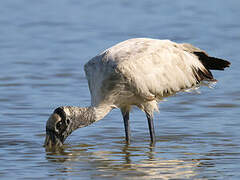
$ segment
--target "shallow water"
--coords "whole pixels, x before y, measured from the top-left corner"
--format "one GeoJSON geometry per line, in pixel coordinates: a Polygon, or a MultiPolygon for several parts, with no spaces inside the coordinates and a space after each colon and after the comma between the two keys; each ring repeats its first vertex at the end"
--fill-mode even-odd
{"type": "Polygon", "coordinates": [[[26,0],[21,1],[13,0],[0,2],[0,101],[0,179],[30,179],[34,178],[43,179],[49,178],[58,179],[188,179],[239,179],[240,153],[240,127],[239,116],[240,98],[239,71],[240,21],[239,1],[201,1],[201,5],[196,1],[97,1],[85,2],[73,0],[34,1],[26,0]],[[88,127],[80,129],[72,134],[67,140],[62,151],[54,152],[48,152],[42,147],[45,136],[45,123],[51,112],[57,107],[63,105],[86,106],[90,104],[90,96],[84,75],[83,66],[91,57],[118,42],[132,37],[147,37],[165,39],[170,39],[174,41],[191,43],[207,51],[211,55],[229,59],[232,63],[232,67],[224,72],[214,72],[215,78],[219,81],[214,89],[203,87],[198,92],[178,94],[159,104],[161,114],[155,114],[155,121],[157,142],[154,147],[150,145],[147,124],[144,113],[134,109],[131,115],[132,140],[131,145],[126,145],[124,139],[124,130],[120,110],[115,110],[102,120],[88,127]]]}

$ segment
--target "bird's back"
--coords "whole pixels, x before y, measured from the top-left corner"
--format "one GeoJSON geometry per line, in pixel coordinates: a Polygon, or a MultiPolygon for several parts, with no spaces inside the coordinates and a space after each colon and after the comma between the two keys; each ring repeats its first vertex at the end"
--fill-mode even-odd
{"type": "Polygon", "coordinates": [[[109,101],[120,101],[119,98],[128,97],[129,103],[139,103],[137,102],[130,102],[138,100],[144,102],[158,100],[165,96],[167,96],[185,89],[191,88],[197,84],[202,80],[214,80],[212,74],[203,62],[205,59],[200,57],[199,53],[204,56],[209,57],[205,52],[189,44],[178,44],[168,40],[160,40],[144,38],[137,38],[124,41],[106,50],[102,53],[90,60],[85,66],[85,70],[89,85],[90,90],[92,97],[92,104],[97,104],[104,100],[109,101]],[[134,97],[131,101],[129,97],[134,97]]]}

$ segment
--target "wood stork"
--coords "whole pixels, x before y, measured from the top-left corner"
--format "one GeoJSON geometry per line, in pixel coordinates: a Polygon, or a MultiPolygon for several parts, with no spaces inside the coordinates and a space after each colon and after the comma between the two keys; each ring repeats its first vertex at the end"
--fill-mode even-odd
{"type": "Polygon", "coordinates": [[[155,136],[153,120],[153,112],[158,111],[158,107],[157,103],[166,97],[181,91],[194,87],[204,80],[209,81],[216,81],[213,76],[210,70],[224,70],[224,68],[230,66],[230,62],[210,56],[204,51],[190,44],[185,43],[181,44],[176,43],[169,40],[161,40],[145,38],[136,38],[127,40],[117,44],[94,57],[90,61],[86,63],[84,67],[91,95],[91,105],[88,107],[81,107],[65,106],[56,108],[49,118],[46,124],[46,134],[45,147],[61,146],[67,137],[76,129],[87,126],[101,119],[105,116],[114,108],[120,108],[122,113],[125,128],[126,142],[130,143],[130,137],[129,114],[132,106],[136,106],[146,113],[149,127],[151,142],[155,142],[155,136]]]}

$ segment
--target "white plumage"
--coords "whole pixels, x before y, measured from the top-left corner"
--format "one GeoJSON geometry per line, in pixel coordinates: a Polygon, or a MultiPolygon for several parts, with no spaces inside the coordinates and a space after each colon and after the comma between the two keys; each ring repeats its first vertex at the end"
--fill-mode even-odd
{"type": "Polygon", "coordinates": [[[142,38],[137,38],[124,41],[106,50],[89,61],[85,66],[85,70],[88,81],[91,94],[92,106],[98,106],[101,104],[107,104],[114,107],[130,109],[133,104],[150,113],[157,109],[157,102],[163,98],[179,91],[190,88],[199,83],[199,79],[196,75],[196,71],[200,70],[203,72],[207,72],[207,70],[200,61],[197,56],[192,53],[191,50],[202,51],[188,44],[180,44],[167,40],[161,40],[142,38]]]}
{"type": "Polygon", "coordinates": [[[65,106],[57,108],[48,120],[46,127],[47,134],[45,144],[46,146],[61,145],[67,137],[76,129],[86,126],[101,119],[114,108],[120,108],[123,116],[126,136],[126,140],[129,144],[130,140],[129,112],[132,106],[136,106],[145,112],[148,120],[151,142],[155,142],[155,135],[153,121],[153,112],[158,110],[157,103],[165,97],[196,86],[203,80],[211,81],[215,81],[210,70],[223,70],[231,64],[227,61],[209,56],[204,51],[189,44],[180,44],[167,40],[162,40],[143,38],[130,39],[120,43],[108,49],[91,59],[85,66],[85,70],[91,95],[91,106],[84,108],[79,107],[65,106]]]}

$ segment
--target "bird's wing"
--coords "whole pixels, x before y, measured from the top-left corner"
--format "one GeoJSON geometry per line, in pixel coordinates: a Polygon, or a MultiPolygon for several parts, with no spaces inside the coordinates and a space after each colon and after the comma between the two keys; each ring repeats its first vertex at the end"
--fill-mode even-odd
{"type": "Polygon", "coordinates": [[[136,95],[146,101],[150,101],[154,99],[161,99],[161,98],[194,86],[204,79],[210,80],[213,79],[211,72],[206,68],[194,52],[203,52],[203,51],[191,45],[185,44],[178,44],[168,40],[158,40],[142,38],[138,38],[136,39],[131,39],[120,43],[106,50],[102,53],[91,59],[85,66],[85,70],[91,94],[92,101],[92,105],[95,105],[107,100],[109,102],[119,96],[115,95],[119,93],[125,97],[136,95]]]}
{"type": "MultiPolygon", "coordinates": [[[[129,46],[127,51],[122,48],[122,52],[112,53],[113,59],[119,62],[117,66],[117,70],[123,75],[128,85],[133,92],[142,97],[146,100],[150,100],[156,97],[160,98],[180,91],[186,89],[191,88],[204,79],[210,79],[213,77],[210,73],[203,65],[198,59],[198,57],[192,53],[188,51],[186,51],[182,45],[166,40],[162,41],[158,40],[153,40],[143,45],[143,43],[137,46],[129,46]]],[[[198,49],[196,48],[192,46],[193,48],[198,49]]]]}

